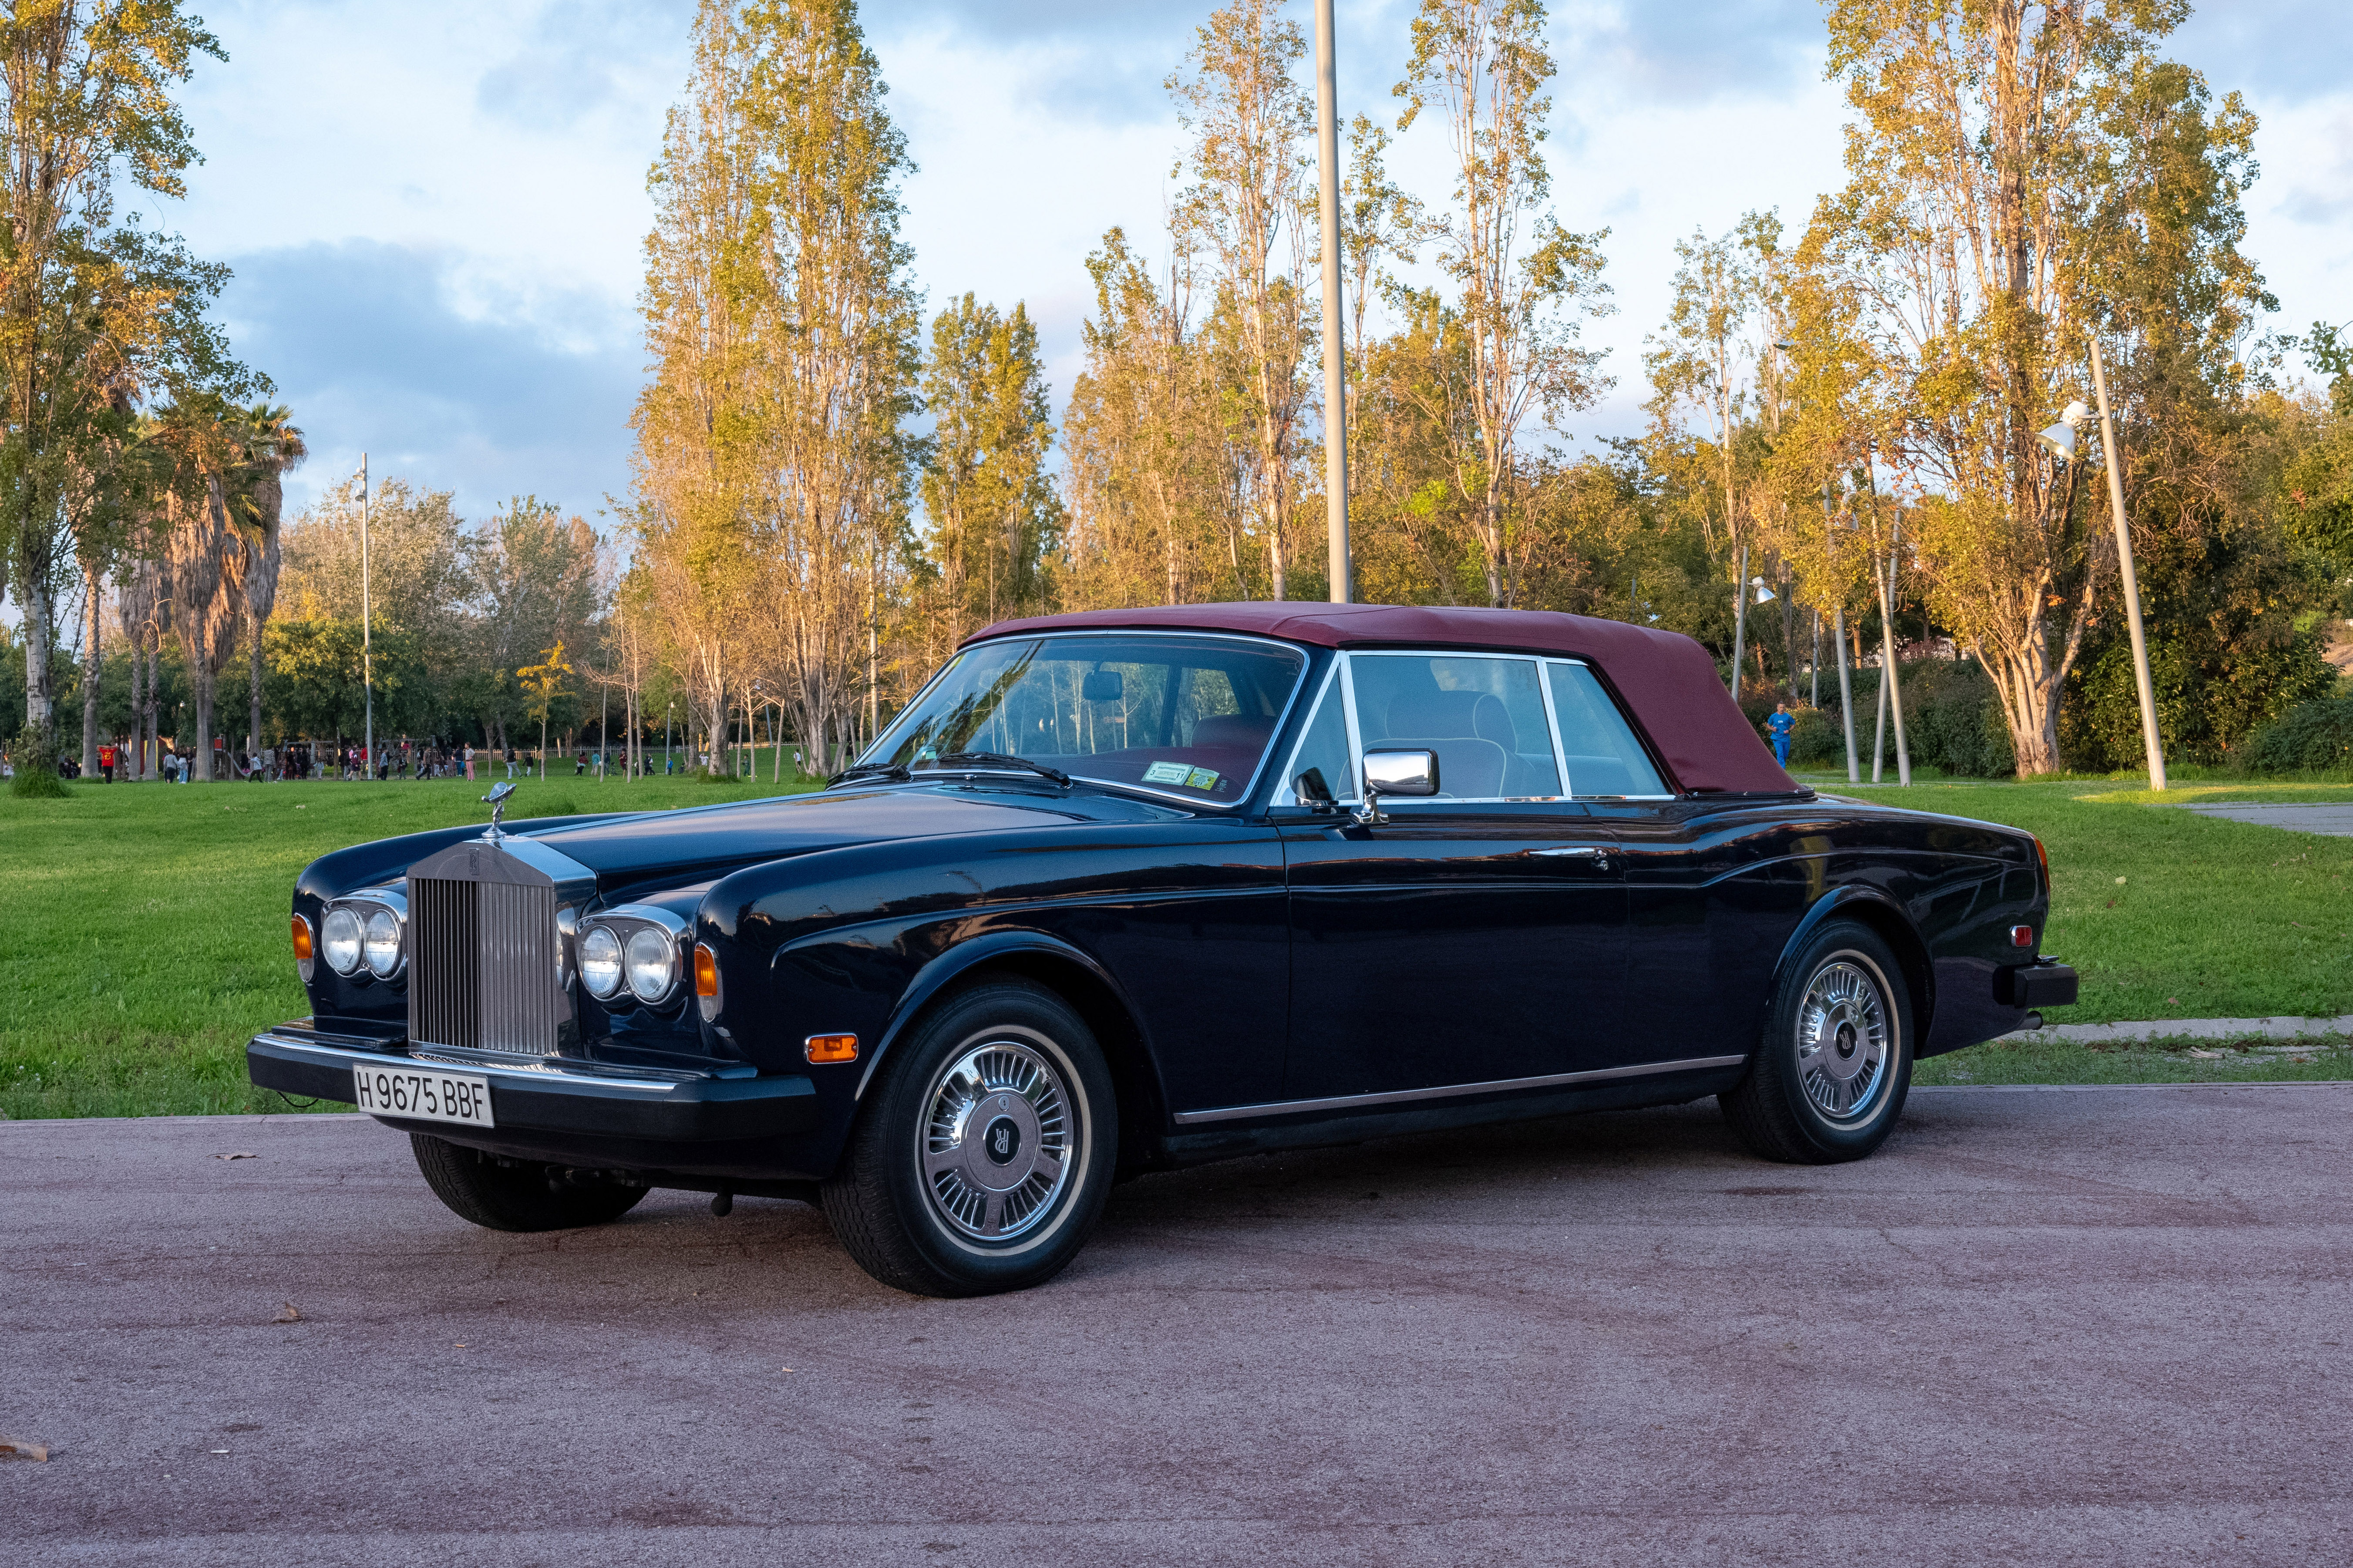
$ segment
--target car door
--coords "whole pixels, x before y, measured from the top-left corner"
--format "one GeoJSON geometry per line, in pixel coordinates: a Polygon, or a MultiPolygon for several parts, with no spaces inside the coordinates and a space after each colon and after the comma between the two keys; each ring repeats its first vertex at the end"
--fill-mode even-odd
{"type": "Polygon", "coordinates": [[[1621,1068],[1739,1055],[1754,1032],[1753,1013],[1778,951],[1745,921],[1723,920],[1715,904],[1772,896],[1773,889],[1727,881],[1760,854],[1736,811],[1722,799],[1675,796],[1618,701],[1589,665],[1556,659],[1546,666],[1556,731],[1561,740],[1569,794],[1611,832],[1618,849],[1627,897],[1629,945],[1621,1025],[1605,1050],[1606,1066],[1621,1068]]]}
{"type": "Polygon", "coordinates": [[[1454,653],[1384,652],[1345,655],[1336,663],[1276,801],[1289,888],[1292,989],[1284,1097],[1292,1101],[1408,1100],[1473,1085],[1514,1084],[1576,1074],[1607,1060],[1618,1021],[1626,950],[1626,901],[1613,836],[1582,806],[1564,797],[1539,660],[1454,653]],[[1429,750],[1438,757],[1440,795],[1430,799],[1384,799],[1385,824],[1366,825],[1345,811],[1361,798],[1360,758],[1370,748],[1429,750]],[[1296,779],[1314,768],[1343,808],[1319,816],[1297,800],[1296,779]]]}

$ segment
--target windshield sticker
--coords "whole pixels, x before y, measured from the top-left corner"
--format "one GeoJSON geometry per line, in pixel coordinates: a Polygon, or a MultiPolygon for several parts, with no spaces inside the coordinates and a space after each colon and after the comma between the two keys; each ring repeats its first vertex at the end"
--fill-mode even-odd
{"type": "Polygon", "coordinates": [[[1197,767],[1192,769],[1183,782],[1189,787],[1204,791],[1213,791],[1221,776],[1215,771],[1197,767]]]}
{"type": "Polygon", "coordinates": [[[1197,772],[1185,763],[1162,762],[1150,764],[1144,773],[1143,781],[1151,784],[1187,784],[1197,772]]]}

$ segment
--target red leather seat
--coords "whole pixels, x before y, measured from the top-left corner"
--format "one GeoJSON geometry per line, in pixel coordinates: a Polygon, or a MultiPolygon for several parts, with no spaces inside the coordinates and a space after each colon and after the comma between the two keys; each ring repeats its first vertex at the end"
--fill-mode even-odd
{"type": "Polygon", "coordinates": [[[1258,752],[1271,737],[1274,725],[1273,718],[1242,715],[1225,715],[1202,719],[1197,721],[1188,744],[1192,748],[1258,752]]]}

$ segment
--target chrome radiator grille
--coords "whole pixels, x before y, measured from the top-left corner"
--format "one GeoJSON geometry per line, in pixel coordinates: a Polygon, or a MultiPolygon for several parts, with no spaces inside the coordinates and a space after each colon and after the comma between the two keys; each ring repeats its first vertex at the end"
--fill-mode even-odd
{"type": "Polygon", "coordinates": [[[409,885],[409,1035],[415,1043],[553,1055],[558,1045],[559,1002],[555,892],[552,888],[412,877],[409,885]]]}

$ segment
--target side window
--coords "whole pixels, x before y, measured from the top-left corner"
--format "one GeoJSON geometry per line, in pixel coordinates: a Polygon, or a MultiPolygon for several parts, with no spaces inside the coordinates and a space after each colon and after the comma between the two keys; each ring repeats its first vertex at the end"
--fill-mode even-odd
{"type": "Polygon", "coordinates": [[[1440,795],[1456,799],[1553,799],[1562,795],[1535,659],[1476,656],[1366,653],[1349,656],[1356,719],[1366,748],[1385,745],[1431,750],[1439,758],[1440,795]]]}
{"type": "Polygon", "coordinates": [[[1354,801],[1357,796],[1355,765],[1348,748],[1343,687],[1336,669],[1324,689],[1314,712],[1293,755],[1273,801],[1279,805],[1300,805],[1295,787],[1297,778],[1312,767],[1320,771],[1335,801],[1354,801]]]}
{"type": "Polygon", "coordinates": [[[1572,796],[1665,796],[1671,794],[1621,713],[1588,668],[1580,664],[1547,661],[1546,668],[1572,796]]]}

